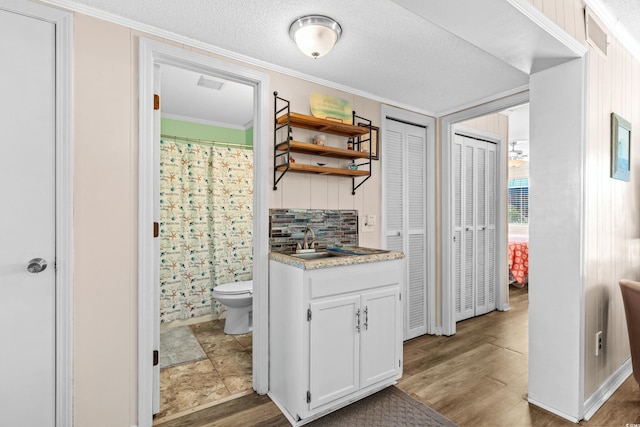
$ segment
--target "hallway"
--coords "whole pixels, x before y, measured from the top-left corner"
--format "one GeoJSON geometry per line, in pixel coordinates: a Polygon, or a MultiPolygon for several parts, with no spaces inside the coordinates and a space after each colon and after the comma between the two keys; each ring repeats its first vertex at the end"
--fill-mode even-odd
{"type": "MultiPolygon", "coordinates": [[[[527,365],[528,285],[521,289],[510,287],[510,312],[496,311],[458,323],[457,334],[450,337],[425,335],[404,343],[404,374],[397,386],[463,427],[490,426],[528,427],[533,426],[573,426],[577,425],[527,403],[526,399],[527,391],[527,365]]],[[[161,424],[162,427],[189,426],[193,427],[242,425],[249,426],[289,426],[288,422],[269,398],[255,393],[161,424]]],[[[579,422],[580,426],[617,427],[640,422],[640,389],[631,376],[589,421],[579,422]]]]}

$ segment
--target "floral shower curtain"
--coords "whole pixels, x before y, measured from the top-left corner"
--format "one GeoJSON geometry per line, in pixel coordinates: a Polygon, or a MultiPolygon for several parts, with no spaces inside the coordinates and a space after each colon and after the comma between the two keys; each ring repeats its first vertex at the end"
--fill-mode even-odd
{"type": "Polygon", "coordinates": [[[212,298],[211,293],[214,287],[220,284],[252,279],[253,185],[253,150],[221,143],[197,143],[177,139],[163,138],[160,143],[161,152],[160,167],[160,320],[164,322],[221,313],[225,307],[212,298]]]}

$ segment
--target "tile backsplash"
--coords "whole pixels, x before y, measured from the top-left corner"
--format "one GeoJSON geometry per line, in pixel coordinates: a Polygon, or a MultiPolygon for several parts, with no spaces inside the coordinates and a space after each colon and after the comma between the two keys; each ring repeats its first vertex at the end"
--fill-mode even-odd
{"type": "Polygon", "coordinates": [[[309,225],[315,232],[316,249],[324,249],[330,246],[354,246],[358,245],[358,214],[356,210],[334,210],[280,209],[269,209],[269,221],[270,250],[275,252],[290,253],[295,252],[297,241],[302,245],[305,228],[309,225]]]}

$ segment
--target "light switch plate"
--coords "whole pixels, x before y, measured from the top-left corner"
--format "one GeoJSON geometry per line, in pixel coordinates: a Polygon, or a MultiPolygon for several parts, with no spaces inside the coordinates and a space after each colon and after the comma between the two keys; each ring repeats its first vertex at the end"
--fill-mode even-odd
{"type": "Polygon", "coordinates": [[[361,231],[364,232],[373,232],[375,227],[374,227],[376,223],[376,216],[374,215],[369,214],[364,217],[364,221],[362,223],[361,231]]]}
{"type": "Polygon", "coordinates": [[[376,215],[369,214],[366,219],[365,224],[369,226],[373,226],[376,225],[376,215]]]}

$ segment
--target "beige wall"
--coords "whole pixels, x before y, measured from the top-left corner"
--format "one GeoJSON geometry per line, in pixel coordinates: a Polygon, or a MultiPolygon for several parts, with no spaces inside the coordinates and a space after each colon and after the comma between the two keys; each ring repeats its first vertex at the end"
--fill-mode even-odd
{"type": "Polygon", "coordinates": [[[74,23],[74,243],[75,260],[74,303],[74,417],[76,426],[127,426],[135,424],[136,345],[136,255],[136,205],[137,171],[135,154],[136,102],[133,96],[134,84],[134,61],[130,30],[80,15],[76,15],[74,23]]]}
{"type": "Polygon", "coordinates": [[[621,278],[639,279],[640,243],[640,198],[638,194],[640,182],[640,159],[637,148],[640,142],[640,133],[632,132],[631,182],[610,179],[611,163],[610,116],[613,111],[631,122],[634,130],[640,126],[640,65],[620,44],[616,39],[611,39],[608,56],[606,60],[591,47],[589,55],[589,102],[587,112],[588,134],[586,175],[586,199],[587,215],[586,238],[587,244],[586,261],[587,273],[586,292],[585,341],[586,353],[585,397],[589,395],[619,367],[629,356],[629,348],[625,317],[618,283],[621,278]],[[604,350],[601,356],[596,358],[594,352],[596,331],[604,332],[604,350]]]}
{"type": "MultiPolygon", "coordinates": [[[[547,1],[536,0],[531,2],[571,35],[589,47],[589,65],[587,105],[587,137],[585,175],[586,179],[584,183],[586,214],[585,240],[586,244],[585,335],[585,374],[584,397],[587,398],[629,358],[629,349],[625,318],[618,283],[623,278],[639,280],[640,276],[640,231],[639,210],[640,158],[637,151],[632,148],[631,183],[610,179],[610,113],[615,112],[628,120],[635,126],[640,125],[640,63],[609,33],[609,53],[606,59],[586,42],[583,6],[580,0],[547,1]],[[604,331],[604,349],[599,357],[595,356],[595,332],[604,331]]],[[[632,147],[637,147],[640,142],[640,134],[632,132],[632,147]]]]}

